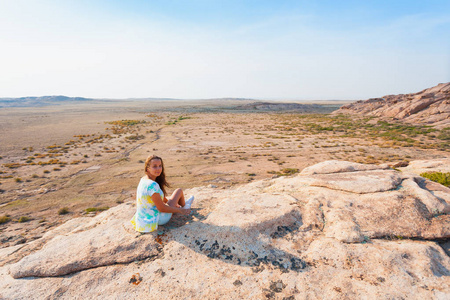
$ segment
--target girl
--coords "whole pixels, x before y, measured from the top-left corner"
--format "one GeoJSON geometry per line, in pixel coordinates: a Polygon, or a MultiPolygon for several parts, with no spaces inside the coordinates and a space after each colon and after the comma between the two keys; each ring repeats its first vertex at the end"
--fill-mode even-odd
{"type": "Polygon", "coordinates": [[[157,230],[158,225],[166,224],[170,219],[173,213],[179,213],[185,215],[189,215],[191,205],[194,199],[193,195],[185,202],[183,190],[177,188],[169,198],[165,197],[166,191],[166,187],[169,187],[165,177],[163,161],[160,157],[152,155],[147,158],[145,162],[145,176],[141,178],[140,182],[137,189],[137,210],[131,221],[136,231],[143,232],[151,232],[157,230]]]}

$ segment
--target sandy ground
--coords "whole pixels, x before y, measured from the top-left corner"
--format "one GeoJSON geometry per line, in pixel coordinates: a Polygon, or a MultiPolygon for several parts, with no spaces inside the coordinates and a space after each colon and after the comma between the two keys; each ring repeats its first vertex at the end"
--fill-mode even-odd
{"type": "MultiPolygon", "coordinates": [[[[163,157],[167,175],[173,189],[179,187],[186,189],[198,186],[212,185],[222,188],[254,180],[293,173],[315,163],[330,159],[336,159],[372,163],[393,163],[405,160],[440,158],[450,156],[448,151],[412,147],[386,146],[385,141],[367,137],[363,134],[349,137],[327,131],[313,132],[308,130],[312,122],[321,122],[323,115],[305,115],[294,113],[253,113],[226,109],[249,101],[230,101],[219,104],[212,102],[150,102],[128,101],[124,102],[104,102],[32,108],[5,108],[0,110],[0,217],[7,216],[11,220],[0,225],[0,248],[39,238],[45,231],[72,218],[86,214],[86,209],[111,207],[120,203],[134,200],[136,187],[143,172],[143,163],[148,155],[155,154],[163,157]],[[120,120],[135,120],[134,125],[120,120]],[[63,207],[69,212],[60,214],[63,207]]],[[[202,207],[203,216],[213,207],[202,207]]],[[[433,144],[433,140],[421,138],[421,142],[433,144]]]]}

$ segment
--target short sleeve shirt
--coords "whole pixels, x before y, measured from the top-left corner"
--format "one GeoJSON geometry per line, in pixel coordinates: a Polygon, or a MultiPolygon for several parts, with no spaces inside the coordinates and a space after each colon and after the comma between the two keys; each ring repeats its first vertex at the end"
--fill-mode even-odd
{"type": "Polygon", "coordinates": [[[164,199],[164,194],[160,187],[158,183],[147,178],[143,177],[140,181],[137,190],[136,198],[137,210],[131,221],[136,231],[143,232],[151,232],[157,230],[160,213],[157,209],[153,201],[152,196],[156,193],[160,194],[161,199],[164,199]]]}

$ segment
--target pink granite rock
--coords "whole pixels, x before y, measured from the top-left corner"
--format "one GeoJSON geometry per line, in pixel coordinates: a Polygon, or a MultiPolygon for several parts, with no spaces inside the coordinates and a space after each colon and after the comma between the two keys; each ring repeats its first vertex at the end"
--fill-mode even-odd
{"type": "Polygon", "coordinates": [[[450,126],[450,83],[441,83],[436,86],[417,93],[410,94],[388,95],[381,98],[371,99],[364,101],[360,101],[347,105],[343,106],[338,110],[332,113],[337,114],[343,113],[346,114],[357,114],[362,115],[393,118],[399,120],[412,124],[431,125],[437,128],[444,128],[450,126]]]}

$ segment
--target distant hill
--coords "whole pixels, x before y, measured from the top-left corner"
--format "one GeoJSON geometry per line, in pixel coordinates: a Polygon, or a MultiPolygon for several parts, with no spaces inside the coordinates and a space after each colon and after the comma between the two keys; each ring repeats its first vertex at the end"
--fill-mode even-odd
{"type": "MultiPolygon", "coordinates": [[[[49,96],[31,97],[9,98],[0,98],[0,108],[5,107],[37,107],[53,105],[59,105],[67,103],[79,102],[108,101],[183,101],[188,99],[164,98],[128,98],[120,99],[104,98],[100,99],[94,98],[70,97],[60,95],[56,96],[49,96]]],[[[248,101],[254,99],[240,98],[215,98],[213,99],[192,99],[190,100],[213,101],[221,102],[228,101],[248,101]]]]}
{"type": "Polygon", "coordinates": [[[70,97],[58,95],[59,96],[51,96],[31,97],[9,98],[0,98],[0,107],[35,107],[51,105],[70,102],[89,101],[95,100],[90,98],[76,97],[70,97]]]}
{"type": "Polygon", "coordinates": [[[356,114],[369,116],[386,117],[412,124],[429,125],[441,128],[450,127],[450,83],[441,83],[434,87],[429,88],[417,93],[393,95],[388,95],[381,98],[374,98],[363,101],[362,100],[348,105],[343,106],[338,110],[333,113],[338,114],[356,114]]]}

